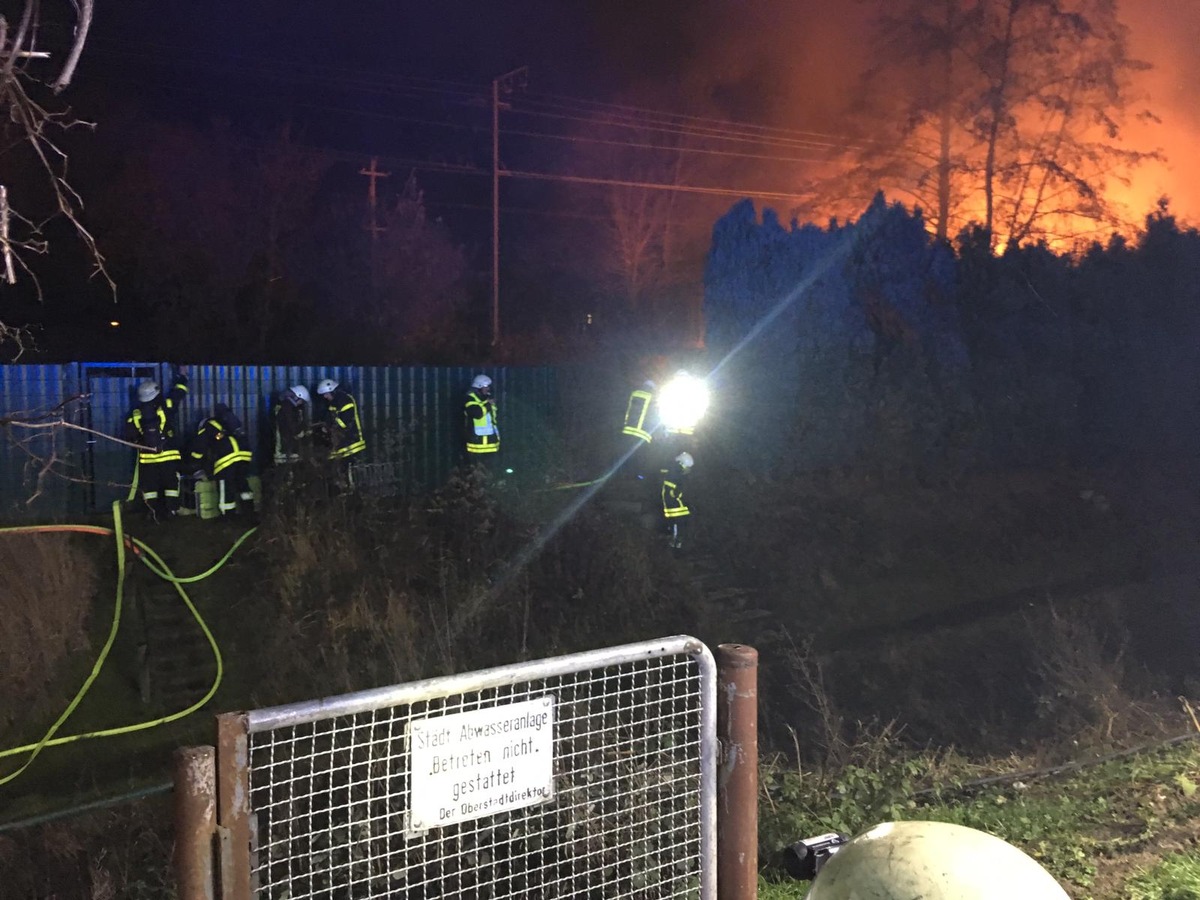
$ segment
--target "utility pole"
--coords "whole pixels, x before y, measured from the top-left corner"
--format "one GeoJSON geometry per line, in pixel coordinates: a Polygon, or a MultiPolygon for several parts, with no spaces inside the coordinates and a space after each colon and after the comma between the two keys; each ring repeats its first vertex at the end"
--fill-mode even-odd
{"type": "Polygon", "coordinates": [[[492,284],[492,337],[491,344],[493,348],[498,346],[500,338],[499,297],[499,190],[500,170],[499,147],[499,125],[500,97],[502,89],[507,96],[517,87],[524,87],[527,81],[528,67],[521,67],[493,79],[492,85],[492,284]]]}
{"type": "Polygon", "coordinates": [[[371,273],[372,289],[376,287],[378,279],[377,274],[377,245],[379,234],[384,230],[377,222],[377,192],[376,183],[377,179],[389,177],[390,172],[383,172],[378,170],[378,156],[372,156],[369,169],[360,169],[360,174],[368,177],[369,183],[367,196],[368,204],[368,220],[365,228],[371,233],[371,273]]]}

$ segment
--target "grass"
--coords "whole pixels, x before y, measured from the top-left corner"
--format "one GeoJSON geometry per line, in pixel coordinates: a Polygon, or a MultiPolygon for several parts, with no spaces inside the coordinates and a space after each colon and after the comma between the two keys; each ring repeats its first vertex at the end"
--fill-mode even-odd
{"type": "MultiPolygon", "coordinates": [[[[504,568],[569,494],[491,491],[460,475],[434,497],[304,504],[271,510],[256,538],[221,572],[189,589],[226,653],[227,679],[211,710],[175,727],[51,750],[2,797],[12,819],[161,776],[174,746],[211,741],[211,712],[265,705],[685,631],[713,643],[740,640],[760,649],[763,746],[778,745],[790,724],[839,758],[803,768],[764,767],[763,848],[834,829],[854,832],[888,818],[937,818],[986,828],[1025,848],[1067,884],[1076,898],[1131,897],[1137,877],[1152,891],[1174,877],[1186,890],[1187,834],[1197,826],[1194,789],[1200,778],[1192,745],[1115,761],[1065,777],[958,792],[956,787],[987,774],[1060,761],[1063,741],[1115,745],[1162,715],[1142,702],[1149,690],[1133,683],[1139,664],[1123,649],[1121,603],[1090,595],[1051,608],[1045,587],[1084,573],[1115,576],[1135,570],[1149,537],[1132,532],[1119,504],[1109,513],[1080,502],[1080,478],[1024,475],[1011,490],[995,475],[950,490],[848,477],[754,486],[697,482],[698,536],[703,552],[677,562],[631,521],[588,505],[513,578],[504,568]],[[829,682],[827,722],[804,716],[789,634],[812,636],[829,682]],[[998,593],[1030,589],[1037,605],[950,626],[934,617],[908,635],[899,626],[998,593]],[[890,632],[869,645],[829,645],[833,638],[861,635],[864,626],[890,632]],[[847,735],[853,723],[895,719],[905,728],[875,726],[847,735]]],[[[127,641],[69,727],[73,730],[135,720],[143,712],[131,673],[136,641],[127,641]]],[[[182,576],[207,568],[240,533],[220,523],[185,521],[145,537],[182,576]]],[[[79,652],[60,668],[49,694],[69,696],[91,659],[79,652]]],[[[101,565],[92,618],[108,621],[110,573],[101,565]]],[[[769,868],[761,897],[803,897],[803,886],[781,883],[769,868]]],[[[112,546],[97,538],[86,546],[109,558],[112,546]]],[[[36,738],[40,715],[20,724],[36,738]]]]}
{"type": "Polygon", "coordinates": [[[1193,851],[1173,854],[1150,868],[1141,870],[1126,883],[1126,900],[1195,900],[1200,897],[1200,853],[1193,851]]]}
{"type": "MultiPolygon", "coordinates": [[[[883,766],[848,766],[836,773],[821,776],[765,766],[762,781],[765,797],[761,810],[761,847],[778,848],[798,838],[833,830],[857,833],[883,820],[925,820],[951,822],[986,831],[1014,844],[1039,862],[1078,900],[1104,900],[1120,898],[1199,898],[1200,860],[1193,848],[1173,854],[1180,841],[1190,842],[1200,826],[1200,742],[1194,740],[1154,748],[1054,777],[1014,778],[986,786],[969,786],[995,772],[1011,772],[1026,761],[1010,758],[978,764],[948,755],[918,754],[906,757],[887,745],[880,750],[883,766]],[[1165,852],[1163,860],[1146,865],[1146,853],[1165,852]]],[[[762,898],[803,898],[808,884],[787,882],[768,852],[762,898]]]]}

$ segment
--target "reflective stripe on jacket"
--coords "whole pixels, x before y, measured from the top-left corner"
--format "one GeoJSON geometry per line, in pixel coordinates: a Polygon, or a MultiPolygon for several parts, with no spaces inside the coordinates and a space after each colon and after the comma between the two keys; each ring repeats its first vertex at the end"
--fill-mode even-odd
{"type": "Polygon", "coordinates": [[[134,406],[126,420],[136,442],[146,449],[139,449],[137,459],[140,464],[152,464],[181,461],[182,456],[176,441],[175,420],[179,404],[188,392],[187,381],[184,376],[178,376],[168,393],[134,406]]]}
{"type": "Polygon", "coordinates": [[[663,513],[666,518],[676,518],[690,515],[690,511],[683,499],[683,489],[682,485],[665,477],[662,486],[662,495],[663,513]]]}
{"type": "Polygon", "coordinates": [[[467,451],[474,454],[495,453],[499,448],[499,436],[496,418],[496,406],[492,400],[481,397],[476,391],[472,390],[468,392],[464,408],[467,429],[466,446],[467,451]]]}
{"type": "Polygon", "coordinates": [[[365,450],[366,445],[356,401],[349,393],[339,388],[334,393],[328,409],[329,423],[331,425],[333,446],[329,455],[330,460],[349,457],[365,450]]]}
{"type": "Polygon", "coordinates": [[[210,417],[203,421],[197,432],[190,455],[194,463],[209,467],[210,474],[215,476],[231,466],[240,462],[250,463],[252,459],[251,451],[243,447],[238,437],[226,429],[218,419],[210,417]]]}
{"type": "Polygon", "coordinates": [[[648,443],[652,441],[652,436],[647,425],[647,420],[651,407],[653,398],[650,391],[638,388],[632,391],[627,406],[622,433],[638,438],[643,441],[648,443]]]}

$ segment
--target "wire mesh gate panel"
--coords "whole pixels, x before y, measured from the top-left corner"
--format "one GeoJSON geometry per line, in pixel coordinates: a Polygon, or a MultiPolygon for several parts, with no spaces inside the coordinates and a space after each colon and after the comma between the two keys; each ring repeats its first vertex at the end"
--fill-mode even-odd
{"type": "Polygon", "coordinates": [[[489,898],[716,898],[715,665],[707,647],[693,638],[679,636],[247,713],[253,892],[260,898],[489,898]]]}

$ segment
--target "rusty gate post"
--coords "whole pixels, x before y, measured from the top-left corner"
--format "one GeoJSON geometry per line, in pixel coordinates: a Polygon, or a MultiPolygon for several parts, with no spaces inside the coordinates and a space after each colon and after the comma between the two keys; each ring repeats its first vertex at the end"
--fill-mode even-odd
{"type": "Polygon", "coordinates": [[[722,644],[717,647],[717,725],[721,754],[718,776],[717,845],[718,900],[757,900],[758,835],[757,828],[758,751],[757,746],[757,679],[758,653],[754,648],[737,644],[722,644]]]}
{"type": "Polygon", "coordinates": [[[215,890],[213,856],[216,827],[216,801],[215,750],[211,746],[181,747],[174,754],[173,779],[175,847],[174,866],[179,900],[215,900],[215,890]]]}
{"type": "Polygon", "coordinates": [[[217,715],[217,811],[220,837],[221,881],[221,900],[252,900],[250,858],[251,846],[249,812],[249,736],[247,718],[242,712],[217,715]]]}

